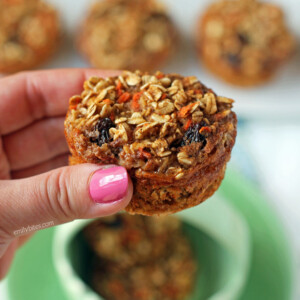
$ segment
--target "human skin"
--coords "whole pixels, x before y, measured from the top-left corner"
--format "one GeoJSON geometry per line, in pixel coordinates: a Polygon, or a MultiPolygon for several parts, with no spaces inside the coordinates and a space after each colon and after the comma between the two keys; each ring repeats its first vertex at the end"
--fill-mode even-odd
{"type": "Polygon", "coordinates": [[[34,230],[25,235],[20,235],[20,229],[34,225],[38,227],[45,223],[51,222],[51,226],[68,222],[78,219],[100,217],[113,214],[124,208],[130,200],[132,195],[132,184],[125,169],[121,167],[111,166],[102,167],[97,165],[87,164],[68,166],[68,148],[64,135],[63,124],[68,105],[68,99],[73,95],[81,92],[83,81],[92,76],[114,76],[118,72],[76,69],[60,70],[25,72],[0,79],[0,280],[6,275],[17,249],[26,242],[34,230]],[[107,180],[102,180],[107,176],[115,176],[116,180],[106,184],[107,180]]]}

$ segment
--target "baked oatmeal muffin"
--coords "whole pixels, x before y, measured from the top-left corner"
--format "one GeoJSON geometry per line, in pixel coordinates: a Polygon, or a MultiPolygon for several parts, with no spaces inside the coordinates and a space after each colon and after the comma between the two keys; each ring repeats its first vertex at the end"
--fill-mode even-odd
{"type": "Polygon", "coordinates": [[[134,73],[125,70],[119,77],[103,78],[94,77],[85,82],[82,94],[71,98],[68,112],[65,123],[65,133],[72,156],[69,163],[74,164],[82,163],[113,164],[121,165],[127,169],[133,181],[134,187],[134,192],[132,200],[126,208],[127,212],[148,215],[156,215],[173,213],[200,203],[213,194],[219,186],[223,178],[226,164],[230,158],[231,151],[235,141],[237,120],[235,113],[231,111],[233,100],[216,95],[212,90],[207,88],[194,76],[184,77],[177,74],[165,74],[158,72],[152,75],[138,71],[134,73]]]}
{"type": "Polygon", "coordinates": [[[82,27],[78,40],[78,46],[83,55],[88,59],[93,66],[103,69],[154,70],[168,59],[170,55],[176,47],[176,30],[164,7],[160,3],[155,0],[106,0],[99,1],[93,5],[82,27]]]}
{"type": "Polygon", "coordinates": [[[5,73],[10,73],[33,68],[47,60],[57,47],[60,35],[60,30],[59,19],[56,11],[50,5],[38,0],[0,0],[0,72],[5,73]]]}
{"type": "Polygon", "coordinates": [[[171,300],[184,300],[191,292],[195,282],[197,267],[197,263],[193,256],[192,250],[189,242],[185,237],[182,231],[182,224],[177,218],[171,217],[154,218],[123,214],[97,220],[84,229],[84,235],[94,254],[92,261],[92,288],[107,300],[152,300],[156,299],[171,300]]]}
{"type": "Polygon", "coordinates": [[[264,3],[254,0],[221,0],[211,5],[199,21],[197,32],[197,45],[199,53],[205,65],[215,74],[230,83],[243,86],[247,86],[260,84],[272,77],[277,70],[284,62],[288,60],[294,51],[295,45],[295,41],[286,26],[283,14],[280,8],[270,3],[264,3]]]}

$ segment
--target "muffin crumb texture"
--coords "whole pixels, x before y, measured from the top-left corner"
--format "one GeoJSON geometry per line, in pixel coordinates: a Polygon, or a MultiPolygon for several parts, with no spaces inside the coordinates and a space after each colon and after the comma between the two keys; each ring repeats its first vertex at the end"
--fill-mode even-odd
{"type": "Polygon", "coordinates": [[[295,48],[295,40],[287,28],[282,11],[279,7],[275,5],[254,0],[222,0],[211,5],[200,19],[197,30],[197,44],[200,56],[207,67],[214,73],[228,82],[234,84],[243,86],[254,85],[262,83],[269,79],[285,61],[289,59],[294,52],[295,48]]]}
{"type": "Polygon", "coordinates": [[[148,214],[157,213],[170,213],[199,203],[212,194],[219,185],[223,177],[226,163],[229,159],[236,135],[236,115],[231,111],[233,100],[225,97],[218,96],[210,89],[205,86],[194,76],[183,77],[177,74],[166,74],[158,72],[152,75],[138,71],[134,72],[124,71],[122,75],[105,79],[94,77],[85,82],[83,94],[71,97],[69,109],[65,124],[65,131],[72,155],[70,159],[71,164],[86,162],[101,164],[115,164],[123,166],[127,169],[135,185],[134,197],[126,210],[148,214]]]}

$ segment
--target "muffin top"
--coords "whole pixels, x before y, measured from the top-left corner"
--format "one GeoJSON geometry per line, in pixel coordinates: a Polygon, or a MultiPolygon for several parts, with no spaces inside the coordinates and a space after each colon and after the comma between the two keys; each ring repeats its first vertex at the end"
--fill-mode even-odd
{"type": "Polygon", "coordinates": [[[294,49],[294,41],[285,24],[283,14],[280,8],[272,4],[264,3],[254,0],[223,0],[215,3],[210,6],[201,20],[201,34],[199,42],[199,46],[202,50],[203,54],[210,57],[214,62],[219,61],[225,62],[227,66],[237,71],[250,76],[262,73],[270,72],[290,56],[294,49]]]}
{"type": "Polygon", "coordinates": [[[12,70],[20,68],[20,65],[30,64],[39,59],[40,52],[47,51],[50,46],[57,41],[59,34],[59,23],[56,11],[49,5],[38,0],[0,0],[0,70],[12,69],[12,70]]]}
{"type": "Polygon", "coordinates": [[[128,214],[119,214],[117,215],[103,218],[92,223],[84,229],[84,234],[89,244],[97,256],[117,264],[121,267],[128,267],[136,264],[140,264],[157,260],[168,254],[171,246],[179,240],[186,242],[182,236],[181,223],[177,218],[171,217],[152,218],[141,216],[132,216],[128,214]]]}
{"type": "Polygon", "coordinates": [[[69,109],[65,124],[66,135],[73,155],[83,157],[85,161],[95,163],[115,163],[124,167],[136,176],[142,175],[146,176],[147,172],[174,179],[180,179],[188,169],[204,162],[210,153],[215,153],[219,143],[230,142],[235,136],[236,115],[231,111],[233,100],[216,95],[212,90],[207,88],[194,76],[183,77],[177,74],[166,74],[158,72],[153,75],[136,71],[135,73],[124,71],[122,75],[116,77],[104,78],[93,77],[84,83],[84,90],[81,95],[73,96],[69,102],[69,109]]]}
{"type": "Polygon", "coordinates": [[[174,42],[176,34],[174,26],[161,4],[155,0],[106,0],[99,1],[92,6],[80,33],[78,43],[81,50],[88,58],[94,66],[107,69],[128,69],[132,70],[139,69],[148,70],[166,58],[174,50],[174,42]]]}

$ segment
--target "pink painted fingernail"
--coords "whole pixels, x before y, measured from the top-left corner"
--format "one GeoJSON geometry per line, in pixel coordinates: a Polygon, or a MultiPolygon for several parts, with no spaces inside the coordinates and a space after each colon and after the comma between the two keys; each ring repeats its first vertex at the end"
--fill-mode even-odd
{"type": "Polygon", "coordinates": [[[100,169],[93,174],[90,181],[89,191],[92,198],[96,203],[101,203],[114,202],[120,200],[125,197],[127,192],[128,186],[128,174],[125,168],[118,166],[110,166],[110,168],[100,169]]]}

